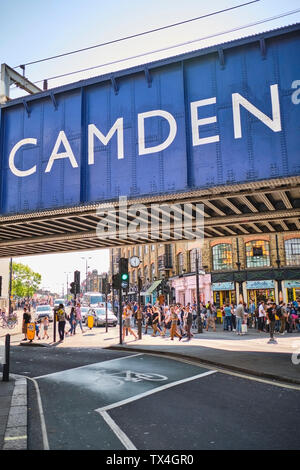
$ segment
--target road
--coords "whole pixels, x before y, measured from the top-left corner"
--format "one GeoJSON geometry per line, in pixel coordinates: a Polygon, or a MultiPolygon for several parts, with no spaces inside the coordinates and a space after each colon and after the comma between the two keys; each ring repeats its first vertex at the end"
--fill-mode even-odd
{"type": "Polygon", "coordinates": [[[34,348],[18,346],[11,349],[11,373],[26,376],[28,380],[28,450],[50,449],[55,450],[153,450],[248,449],[283,449],[282,440],[279,436],[284,436],[284,449],[299,449],[300,443],[299,428],[300,392],[296,387],[280,385],[210,369],[206,366],[164,357],[92,348],[34,348]]]}

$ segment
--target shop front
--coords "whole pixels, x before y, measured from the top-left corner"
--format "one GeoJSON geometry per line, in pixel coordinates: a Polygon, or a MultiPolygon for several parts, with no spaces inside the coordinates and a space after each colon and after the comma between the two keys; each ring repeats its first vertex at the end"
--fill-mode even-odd
{"type": "MultiPolygon", "coordinates": [[[[186,306],[189,302],[192,305],[197,302],[197,294],[196,275],[187,275],[171,279],[172,287],[174,289],[176,302],[186,306]]],[[[199,292],[200,302],[205,303],[212,301],[211,288],[211,278],[210,274],[200,274],[199,277],[199,292]]]]}
{"type": "Polygon", "coordinates": [[[221,308],[224,304],[228,303],[230,304],[232,303],[236,305],[236,296],[235,283],[233,282],[216,282],[212,284],[213,297],[213,301],[214,305],[218,308],[221,308]]]}
{"type": "Polygon", "coordinates": [[[283,286],[283,287],[286,291],[286,298],[287,302],[290,302],[300,299],[300,280],[291,280],[287,281],[284,281],[283,286]]]}
{"type": "Polygon", "coordinates": [[[276,291],[275,280],[260,280],[258,281],[246,281],[247,299],[248,306],[250,304],[250,300],[254,302],[257,308],[261,301],[267,302],[269,300],[276,301],[276,297],[275,293],[276,291]]]}

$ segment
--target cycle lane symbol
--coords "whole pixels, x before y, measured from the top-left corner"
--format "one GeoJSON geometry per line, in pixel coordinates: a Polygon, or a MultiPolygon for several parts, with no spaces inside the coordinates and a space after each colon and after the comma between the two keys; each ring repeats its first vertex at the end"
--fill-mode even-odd
{"type": "Polygon", "coordinates": [[[50,449],[60,449],[67,434],[69,442],[76,442],[78,448],[89,448],[105,450],[111,438],[111,431],[113,431],[116,440],[112,441],[116,448],[122,448],[130,449],[134,447],[114,422],[108,414],[110,410],[185,382],[197,378],[207,370],[195,365],[178,363],[173,360],[161,357],[147,356],[141,353],[97,363],[90,364],[76,368],[65,370],[44,376],[36,377],[43,399],[46,428],[50,430],[49,435],[49,443],[50,449]],[[99,414],[108,426],[99,426],[99,414]],[[73,422],[74,410],[77,406],[77,423],[73,422]],[[87,432],[80,432],[83,428],[87,432]]]}

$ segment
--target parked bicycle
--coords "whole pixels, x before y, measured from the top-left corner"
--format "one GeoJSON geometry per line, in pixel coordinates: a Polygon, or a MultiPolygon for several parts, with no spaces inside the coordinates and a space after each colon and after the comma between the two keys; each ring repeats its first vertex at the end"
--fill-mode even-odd
{"type": "Polygon", "coordinates": [[[18,323],[18,318],[16,313],[13,313],[7,316],[6,315],[4,311],[3,311],[1,312],[0,313],[0,327],[5,328],[11,329],[15,327],[18,323]]]}

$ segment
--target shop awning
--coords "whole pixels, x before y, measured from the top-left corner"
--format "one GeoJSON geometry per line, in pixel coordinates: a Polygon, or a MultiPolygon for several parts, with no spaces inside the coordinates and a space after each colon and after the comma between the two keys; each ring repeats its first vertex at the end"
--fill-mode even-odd
{"type": "Polygon", "coordinates": [[[152,294],[155,289],[159,286],[162,281],[163,280],[156,280],[158,281],[154,281],[153,283],[145,293],[145,295],[147,295],[152,294]]]}

